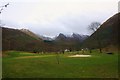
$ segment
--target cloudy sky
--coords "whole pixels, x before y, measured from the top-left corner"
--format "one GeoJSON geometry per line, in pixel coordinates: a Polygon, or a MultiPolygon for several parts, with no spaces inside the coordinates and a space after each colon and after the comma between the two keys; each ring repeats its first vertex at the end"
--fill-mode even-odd
{"type": "Polygon", "coordinates": [[[118,12],[118,1],[120,0],[1,0],[0,2],[0,6],[1,6],[9,2],[11,4],[6,8],[4,8],[4,9],[0,15],[2,22],[2,24],[6,24],[4,25],[11,28],[16,28],[18,29],[25,28],[30,30],[37,34],[48,36],[52,37],[58,35],[59,33],[70,34],[74,33],[85,34],[89,34],[89,32],[87,29],[88,25],[92,22],[96,21],[102,23],[112,16],[118,12]]]}

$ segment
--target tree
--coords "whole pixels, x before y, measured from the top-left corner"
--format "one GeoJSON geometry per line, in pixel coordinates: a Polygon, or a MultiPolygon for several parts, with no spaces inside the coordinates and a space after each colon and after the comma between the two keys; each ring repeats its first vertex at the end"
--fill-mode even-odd
{"type": "MultiPolygon", "coordinates": [[[[10,4],[8,3],[2,6],[0,6],[0,15],[4,9],[5,8],[10,4]]],[[[2,22],[1,24],[2,20],[0,20],[0,27],[4,26],[6,24],[2,24],[2,22]]]]}
{"type": "Polygon", "coordinates": [[[2,13],[3,9],[7,7],[9,4],[8,2],[7,4],[6,4],[2,6],[0,6],[0,15],[2,13]]]}
{"type": "MultiPolygon", "coordinates": [[[[92,32],[93,34],[96,30],[97,31],[101,24],[100,22],[93,22],[88,26],[88,30],[92,32]]],[[[97,44],[98,44],[100,53],[102,53],[101,44],[100,37],[101,36],[96,36],[97,44]]],[[[98,34],[99,35],[99,31],[98,34]]]]}
{"type": "Polygon", "coordinates": [[[89,30],[93,33],[99,28],[101,24],[98,22],[92,22],[88,27],[89,30]]]}

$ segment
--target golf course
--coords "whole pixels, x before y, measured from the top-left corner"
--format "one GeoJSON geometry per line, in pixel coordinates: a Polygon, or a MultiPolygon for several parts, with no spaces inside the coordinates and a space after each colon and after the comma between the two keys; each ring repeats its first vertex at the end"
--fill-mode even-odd
{"type": "Polygon", "coordinates": [[[118,56],[117,52],[113,54],[100,53],[96,50],[95,50],[91,53],[87,52],[87,51],[83,54],[79,51],[73,52],[65,52],[64,54],[60,53],[43,53],[45,54],[39,53],[33,53],[17,51],[7,51],[3,52],[2,65],[2,77],[5,78],[118,78],[118,56]],[[78,55],[92,55],[89,57],[80,56],[78,57],[69,57],[76,54],[78,55]]]}
{"type": "Polygon", "coordinates": [[[116,0],[1,0],[0,3],[0,49],[0,78],[3,80],[19,80],[17,79],[26,80],[31,80],[29,79],[38,80],[44,80],[49,79],[56,80],[60,79],[83,80],[119,80],[120,73],[119,72],[119,61],[118,56],[120,55],[119,50],[120,52],[119,44],[120,38],[119,40],[120,14],[120,5],[120,1],[116,0]]]}

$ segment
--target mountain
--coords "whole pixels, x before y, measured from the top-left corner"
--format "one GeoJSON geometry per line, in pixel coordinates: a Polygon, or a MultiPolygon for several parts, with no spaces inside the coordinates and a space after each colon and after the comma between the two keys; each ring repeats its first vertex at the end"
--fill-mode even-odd
{"type": "Polygon", "coordinates": [[[63,50],[67,48],[67,49],[80,50],[80,48],[86,48],[97,49],[101,47],[102,49],[106,49],[113,50],[117,49],[119,45],[118,42],[119,37],[118,33],[120,22],[120,13],[117,13],[111,17],[100,26],[98,30],[94,32],[91,36],[85,35],[81,35],[76,33],[72,33],[74,34],[68,36],[61,33],[57,36],[54,40],[48,37],[40,36],[37,35],[31,31],[27,30],[28,29],[23,29],[21,30],[8,28],[2,27],[2,49],[3,51],[8,50],[15,50],[28,51],[32,51],[37,50],[43,52],[56,51],[60,51],[62,48],[63,50]],[[99,41],[99,45],[98,43],[99,41]]]}
{"type": "Polygon", "coordinates": [[[27,34],[22,31],[21,30],[8,28],[2,27],[2,49],[3,51],[8,50],[12,50],[27,51],[32,51],[39,48],[42,48],[43,43],[42,40],[39,39],[38,41],[38,38],[31,36],[27,34]]]}
{"type": "Polygon", "coordinates": [[[61,33],[54,39],[57,41],[62,41],[66,40],[67,37],[63,34],[61,33]]]}
{"type": "Polygon", "coordinates": [[[54,39],[57,41],[74,41],[72,40],[80,42],[84,41],[87,37],[88,39],[88,35],[82,35],[75,33],[74,33],[71,35],[65,35],[61,33],[54,39]]]}
{"type": "Polygon", "coordinates": [[[74,50],[79,50],[80,48],[81,43],[87,38],[88,38],[88,35],[81,35],[76,33],[72,33],[74,34],[67,36],[69,35],[65,35],[61,33],[55,38],[55,40],[54,41],[56,45],[61,47],[63,49],[67,49],[65,48],[70,49],[70,48],[74,50]]]}
{"type": "Polygon", "coordinates": [[[21,31],[32,37],[37,38],[35,39],[41,40],[41,39],[38,35],[27,29],[20,29],[20,31],[21,31]]]}
{"type": "Polygon", "coordinates": [[[83,41],[89,37],[88,35],[82,35],[75,33],[72,34],[73,39],[77,40],[82,42],[83,41]]]}
{"type": "Polygon", "coordinates": [[[58,49],[59,46],[55,46],[57,45],[53,42],[47,41],[42,40],[38,35],[37,35],[31,31],[25,29],[23,30],[9,28],[3,27],[0,27],[1,28],[2,28],[2,51],[13,50],[22,51],[37,52],[54,52],[59,51],[59,47],[58,49]]]}
{"type": "Polygon", "coordinates": [[[88,38],[82,43],[82,47],[84,48],[88,47],[86,48],[97,48],[102,47],[100,48],[106,49],[107,47],[107,49],[111,47],[111,46],[117,49],[116,50],[118,49],[118,40],[119,42],[118,37],[119,39],[118,32],[119,28],[118,28],[120,24],[120,13],[118,13],[116,14],[111,17],[101,25],[97,31],[96,31],[88,38]],[[98,41],[99,39],[99,43],[98,45],[98,41]]]}

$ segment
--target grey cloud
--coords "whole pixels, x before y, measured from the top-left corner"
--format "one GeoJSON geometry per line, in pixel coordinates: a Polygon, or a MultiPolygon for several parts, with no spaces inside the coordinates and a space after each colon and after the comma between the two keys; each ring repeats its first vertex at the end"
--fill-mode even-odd
{"type": "Polygon", "coordinates": [[[88,30],[87,29],[88,26],[91,22],[96,21],[100,22],[102,23],[106,18],[106,16],[109,17],[111,16],[108,16],[103,13],[101,14],[102,13],[97,13],[95,14],[91,12],[90,14],[89,12],[89,16],[87,13],[83,13],[78,15],[68,15],[62,16],[58,18],[55,21],[51,22],[47,22],[50,24],[43,24],[39,22],[37,24],[33,23],[35,24],[31,23],[25,23],[21,24],[16,22],[8,21],[4,22],[6,21],[3,21],[7,26],[17,28],[26,28],[32,31],[37,34],[49,36],[53,37],[54,36],[58,35],[59,33],[70,34],[74,32],[74,33],[85,34],[89,34],[88,30]]]}

